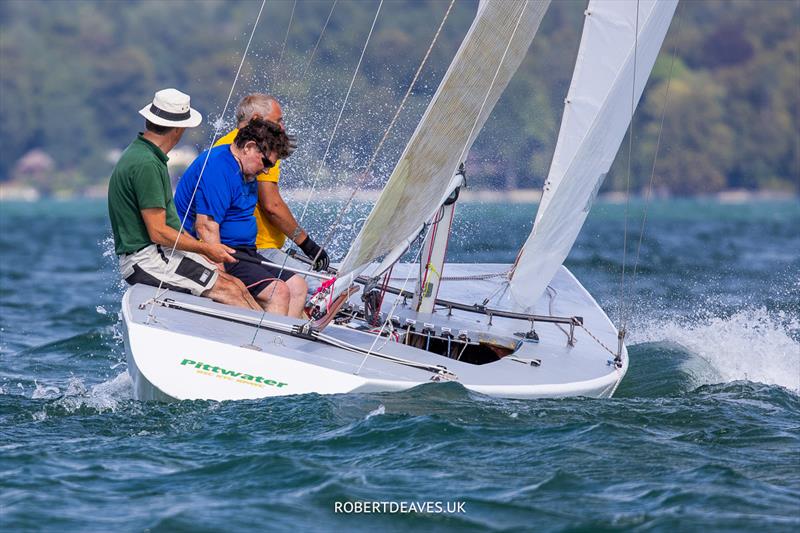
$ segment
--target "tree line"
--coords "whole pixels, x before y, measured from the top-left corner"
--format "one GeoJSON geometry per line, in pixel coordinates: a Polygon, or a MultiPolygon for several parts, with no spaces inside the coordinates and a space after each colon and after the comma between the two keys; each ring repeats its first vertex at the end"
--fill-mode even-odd
{"type": "MultiPolygon", "coordinates": [[[[190,94],[194,105],[207,116],[203,126],[186,134],[185,143],[203,150],[215,134],[214,126],[229,127],[237,98],[254,90],[274,93],[283,101],[289,128],[300,136],[300,150],[286,166],[286,181],[295,186],[309,186],[315,179],[325,187],[351,186],[374,153],[450,2],[439,0],[384,2],[334,139],[329,139],[379,3],[369,0],[338,0],[332,12],[333,0],[267,1],[226,113],[222,112],[261,3],[257,1],[59,1],[7,0],[0,5],[0,181],[19,179],[19,158],[37,148],[48,153],[56,166],[36,184],[47,191],[79,190],[108,180],[115,151],[125,147],[143,124],[137,113],[160,87],[174,86],[190,94]],[[320,163],[330,141],[329,155],[320,163]]],[[[797,192],[800,173],[798,138],[800,67],[800,3],[792,0],[684,0],[680,5],[634,119],[630,178],[633,191],[641,190],[649,182],[657,143],[660,147],[654,173],[657,190],[686,196],[732,188],[797,192]],[[661,122],[668,87],[667,109],[661,122]]],[[[539,187],[547,173],[581,35],[585,1],[554,0],[526,58],[474,146],[467,165],[471,186],[493,188],[539,187]]],[[[473,1],[457,1],[399,120],[377,158],[367,186],[377,187],[385,180],[465,34],[478,4],[473,1]]],[[[620,191],[627,187],[627,138],[603,188],[620,191]]]]}

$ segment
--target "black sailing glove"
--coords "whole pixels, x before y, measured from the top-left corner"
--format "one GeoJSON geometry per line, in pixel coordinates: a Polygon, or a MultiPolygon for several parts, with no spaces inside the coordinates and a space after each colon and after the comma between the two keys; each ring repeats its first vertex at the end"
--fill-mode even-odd
{"type": "Polygon", "coordinates": [[[317,244],[307,235],[306,239],[298,245],[305,255],[313,261],[313,269],[316,271],[323,271],[327,270],[330,261],[327,252],[317,244]]]}
{"type": "Polygon", "coordinates": [[[292,134],[287,134],[288,142],[288,146],[287,153],[285,157],[290,157],[294,153],[297,148],[297,139],[296,135],[292,134]]]}

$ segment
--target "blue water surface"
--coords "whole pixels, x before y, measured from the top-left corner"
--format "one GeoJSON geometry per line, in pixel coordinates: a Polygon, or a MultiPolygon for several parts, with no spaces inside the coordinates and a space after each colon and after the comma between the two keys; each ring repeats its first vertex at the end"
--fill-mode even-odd
{"type": "MultiPolygon", "coordinates": [[[[133,401],[125,366],[118,314],[123,285],[119,282],[103,201],[0,203],[0,526],[9,531],[171,531],[327,530],[624,531],[796,531],[800,526],[800,211],[798,201],[726,204],[699,199],[651,203],[635,278],[632,274],[644,204],[634,202],[629,208],[628,283],[620,289],[625,206],[602,202],[594,209],[567,264],[616,321],[622,315],[629,325],[630,370],[614,399],[504,400],[477,395],[455,384],[432,384],[394,394],[313,395],[240,402],[183,402],[164,404],[133,401]],[[464,512],[335,512],[356,501],[401,504],[462,502],[464,512]]],[[[459,206],[448,257],[458,262],[511,262],[530,229],[536,206],[467,203],[459,206]]],[[[335,206],[308,220],[311,233],[322,236],[336,212],[335,206]]],[[[343,239],[327,245],[340,260],[348,243],[343,239]]]]}

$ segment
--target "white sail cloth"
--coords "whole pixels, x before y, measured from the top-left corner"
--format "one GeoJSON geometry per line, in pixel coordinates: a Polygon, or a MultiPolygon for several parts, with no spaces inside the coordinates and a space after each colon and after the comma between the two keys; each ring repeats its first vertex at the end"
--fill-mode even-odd
{"type": "Polygon", "coordinates": [[[638,103],[675,11],[678,0],[592,0],[587,9],[580,46],[571,84],[567,96],[557,144],[532,232],[521,250],[510,279],[511,294],[518,310],[528,310],[537,301],[570,252],[599,189],[615,157],[630,122],[633,102],[638,103]]]}
{"type": "Polygon", "coordinates": [[[340,267],[340,280],[344,281],[370,263],[400,247],[417,231],[421,224],[430,219],[445,199],[448,187],[459,165],[477,136],[504,89],[522,61],[551,0],[510,1],[506,0],[482,0],[479,5],[476,17],[421,120],[398,162],[378,200],[340,267]]]}

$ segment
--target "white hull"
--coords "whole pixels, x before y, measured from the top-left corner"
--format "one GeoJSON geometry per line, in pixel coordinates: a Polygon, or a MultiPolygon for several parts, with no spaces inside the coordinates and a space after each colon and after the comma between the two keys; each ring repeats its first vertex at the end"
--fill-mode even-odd
{"type": "MultiPolygon", "coordinates": [[[[613,355],[601,347],[580,328],[576,329],[574,347],[567,346],[565,334],[551,324],[537,324],[540,343],[520,343],[512,356],[484,364],[472,364],[379,338],[373,351],[419,366],[411,366],[272,330],[259,329],[254,342],[255,326],[231,318],[258,322],[262,314],[215,304],[209,300],[170,292],[165,297],[210,311],[229,314],[229,319],[186,310],[154,306],[154,320],[148,320],[150,305],[141,306],[155,295],[155,288],[137,285],[126,291],[122,306],[125,347],[136,398],[142,400],[236,400],[309,393],[332,394],[360,392],[400,391],[443,378],[429,368],[442,365],[466,388],[486,395],[509,398],[544,398],[573,396],[610,397],[627,370],[628,358],[624,346],[619,369],[612,364],[613,355]],[[531,359],[542,361],[538,367],[523,362],[531,359]]],[[[562,277],[554,280],[564,298],[556,314],[564,314],[566,307],[580,305],[570,314],[583,316],[586,326],[608,346],[616,346],[615,331],[605,315],[577,281],[564,268],[562,277]]],[[[456,331],[465,324],[494,335],[504,336],[528,327],[528,321],[494,318],[492,325],[486,324],[486,316],[455,312],[449,317],[442,310],[419,319],[447,325],[456,331]]],[[[343,326],[330,325],[324,334],[349,345],[369,349],[376,339],[374,335],[343,326]]],[[[302,321],[267,315],[267,321],[287,327],[302,321]]],[[[447,265],[448,270],[458,270],[458,265],[447,265]]]]}

